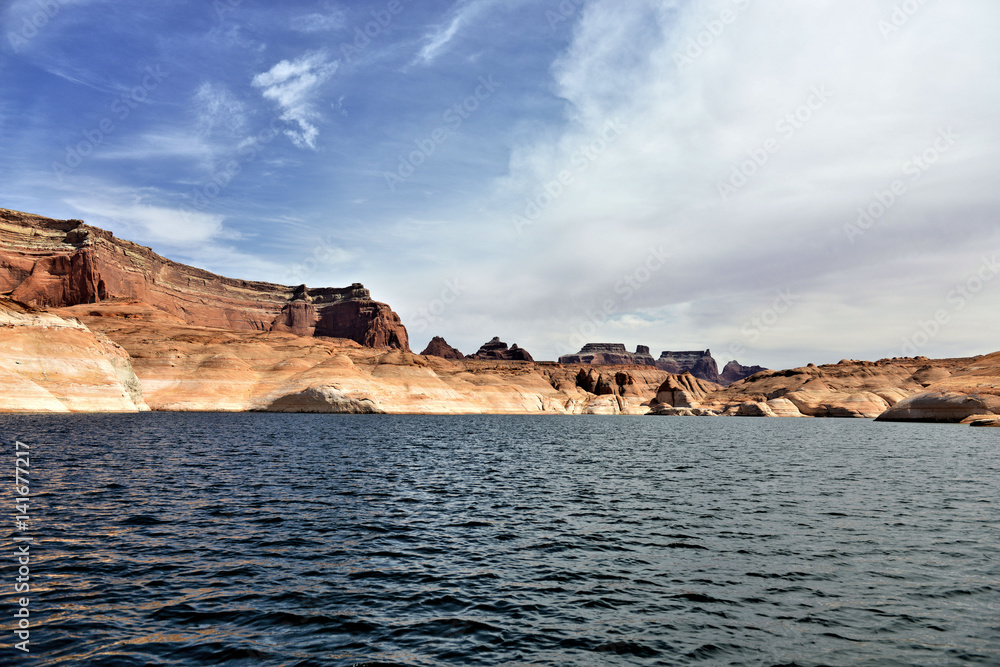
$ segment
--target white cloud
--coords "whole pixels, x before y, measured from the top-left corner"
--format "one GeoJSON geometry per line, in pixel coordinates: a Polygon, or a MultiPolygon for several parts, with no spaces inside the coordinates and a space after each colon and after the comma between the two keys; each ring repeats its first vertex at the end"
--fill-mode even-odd
{"type": "Polygon", "coordinates": [[[328,61],[325,53],[318,52],[305,55],[293,61],[283,60],[266,72],[258,74],[252,79],[252,85],[257,88],[261,88],[263,97],[276,103],[279,108],[281,120],[298,125],[298,130],[289,129],[284,131],[297,147],[315,149],[319,131],[315,124],[319,116],[312,101],[320,86],[335,73],[339,65],[338,61],[328,61]]]}
{"type": "Polygon", "coordinates": [[[199,86],[194,95],[194,102],[196,109],[199,134],[210,135],[218,131],[224,132],[231,136],[240,134],[245,130],[247,123],[244,104],[233,95],[224,85],[212,82],[204,82],[199,86]]]}
{"type": "Polygon", "coordinates": [[[187,158],[207,163],[214,155],[213,149],[200,138],[190,132],[181,130],[145,133],[102,151],[95,153],[95,158],[101,160],[148,160],[166,158],[187,158]]]}
{"type": "Polygon", "coordinates": [[[345,26],[346,18],[346,13],[341,8],[333,8],[328,14],[313,13],[294,17],[291,21],[291,26],[293,30],[304,33],[327,32],[340,29],[345,26]]]}
{"type": "Polygon", "coordinates": [[[451,20],[444,25],[439,26],[425,36],[425,43],[414,62],[426,65],[432,63],[446,48],[461,28],[474,19],[485,10],[495,4],[495,0],[469,0],[458,3],[452,13],[451,20]]]}
{"type": "MultiPolygon", "coordinates": [[[[672,347],[677,340],[701,339],[701,347],[746,342],[751,364],[755,350],[771,363],[796,341],[800,349],[846,351],[865,338],[871,351],[898,352],[900,336],[921,318],[930,317],[956,277],[927,267],[950,266],[956,275],[977,267],[983,238],[995,233],[981,223],[1000,214],[1000,128],[993,119],[1000,104],[1000,52],[992,45],[1000,24],[1000,6],[985,0],[928,4],[885,39],[878,22],[889,17],[894,3],[857,0],[797,4],[760,0],[749,4],[718,0],[680,5],[674,2],[597,0],[586,6],[569,48],[553,68],[555,91],[569,103],[568,123],[556,140],[546,135],[514,147],[509,177],[499,183],[495,206],[513,235],[512,213],[526,217],[526,198],[542,202],[541,215],[518,236],[518,270],[539,285],[559,283],[560,290],[534,290],[497,317],[529,319],[557,312],[567,333],[588,320],[587,307],[614,298],[618,312],[593,332],[595,340],[651,320],[630,342],[672,347]],[[851,243],[845,232],[859,211],[899,178],[908,190],[871,229],[851,243]],[[771,304],[776,289],[796,287],[802,302],[752,342],[740,333],[744,324],[771,304]],[[625,303],[614,288],[622,277],[636,270],[650,248],[663,243],[674,258],[625,303]],[[915,180],[903,171],[906,161],[932,147],[941,129],[951,127],[961,137],[915,180]],[[546,198],[545,189],[564,170],[574,179],[560,196],[546,198]],[[718,185],[729,181],[735,169],[752,173],[723,200],[718,185]],[[762,166],[748,162],[770,138],[779,146],[762,166]],[[609,142],[602,135],[608,122],[618,120],[628,128],[609,142]],[[727,8],[737,16],[731,24],[714,23],[727,8]],[[832,95],[822,102],[813,92],[823,87],[832,95]],[[885,259],[898,256],[888,272],[885,259]]],[[[1000,313],[987,313],[985,297],[964,311],[977,313],[980,328],[1000,328],[1000,313]]],[[[535,339],[542,359],[565,333],[535,339]]],[[[961,325],[942,332],[934,345],[963,337],[961,325]]],[[[481,303],[503,303],[484,294],[481,303]]]]}
{"type": "Polygon", "coordinates": [[[114,202],[96,198],[66,199],[66,203],[88,216],[88,222],[97,226],[116,229],[116,233],[132,240],[161,243],[172,246],[197,246],[219,238],[232,237],[232,233],[223,228],[224,216],[185,209],[177,209],[139,203],[123,204],[116,198],[114,202]]]}

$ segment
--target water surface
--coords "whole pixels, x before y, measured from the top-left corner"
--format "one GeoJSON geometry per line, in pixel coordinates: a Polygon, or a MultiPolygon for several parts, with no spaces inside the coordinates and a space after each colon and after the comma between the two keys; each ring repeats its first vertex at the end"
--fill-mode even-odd
{"type": "MultiPolygon", "coordinates": [[[[152,413],[128,415],[3,416],[7,467],[12,471],[14,437],[31,444],[35,584],[31,657],[40,664],[191,665],[911,665],[1000,664],[1000,431],[950,426],[882,424],[859,420],[787,420],[590,417],[430,417],[152,413]]],[[[13,547],[4,540],[5,578],[12,579],[13,547]]],[[[18,656],[5,639],[4,660],[18,656]]],[[[5,609],[14,609],[6,581],[5,609]]]]}

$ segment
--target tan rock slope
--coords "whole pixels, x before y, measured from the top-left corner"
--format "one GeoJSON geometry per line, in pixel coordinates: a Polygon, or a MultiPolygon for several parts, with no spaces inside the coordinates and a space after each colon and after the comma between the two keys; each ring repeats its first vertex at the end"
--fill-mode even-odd
{"type": "Polygon", "coordinates": [[[92,331],[78,321],[35,310],[0,297],[0,382],[3,388],[0,412],[134,412],[149,409],[143,399],[140,383],[133,372],[129,356],[124,350],[101,334],[92,331]]]}
{"type": "Polygon", "coordinates": [[[764,416],[878,418],[884,421],[935,421],[960,422],[971,416],[1000,415],[1000,352],[985,357],[932,360],[925,357],[885,359],[875,362],[845,360],[837,364],[758,373],[723,390],[708,393],[696,402],[696,407],[726,415],[764,416]]]}
{"type": "Polygon", "coordinates": [[[398,350],[372,349],[344,339],[306,337],[284,332],[253,332],[194,326],[148,304],[119,302],[81,305],[56,310],[62,317],[75,317],[119,343],[130,353],[148,405],[154,410],[223,411],[369,412],[439,414],[645,414],[657,389],[669,375],[654,368],[610,368],[596,372],[592,367],[500,360],[450,360],[398,350]],[[600,394],[587,390],[601,386],[600,394]]]}

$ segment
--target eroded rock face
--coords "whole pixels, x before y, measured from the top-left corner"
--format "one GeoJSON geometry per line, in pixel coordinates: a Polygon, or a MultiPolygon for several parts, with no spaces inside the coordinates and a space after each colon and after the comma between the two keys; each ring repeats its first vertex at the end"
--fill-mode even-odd
{"type": "Polygon", "coordinates": [[[776,416],[875,418],[885,421],[940,421],[959,422],[970,416],[1000,414],[1000,353],[979,358],[931,360],[924,357],[885,359],[876,362],[845,360],[833,365],[810,366],[780,371],[763,371],[731,385],[724,390],[712,392],[701,399],[699,406],[713,408],[725,414],[744,414],[751,408],[741,407],[749,403],[759,404],[776,416]]]}
{"type": "Polygon", "coordinates": [[[635,353],[629,353],[623,344],[601,343],[588,343],[576,355],[565,355],[559,358],[559,362],[565,364],[621,365],[638,365],[655,366],[656,362],[650,354],[647,346],[638,345],[635,353]]]}
{"type": "Polygon", "coordinates": [[[694,376],[703,380],[717,384],[723,384],[719,374],[717,363],[708,349],[704,351],[685,351],[681,352],[663,351],[660,357],[655,363],[657,368],[675,374],[690,373],[694,376]]]}
{"type": "Polygon", "coordinates": [[[769,370],[761,366],[742,366],[738,361],[734,360],[726,364],[720,376],[720,383],[727,386],[734,383],[747,378],[757,373],[769,370]]]}
{"type": "Polygon", "coordinates": [[[577,385],[578,372],[599,370],[588,366],[472,359],[450,360],[403,351],[367,348],[346,339],[299,336],[282,332],[237,331],[191,326],[177,317],[142,303],[106,302],[59,309],[61,317],[76,317],[124,347],[131,355],[147,403],[155,410],[219,410],[352,411],[371,402],[376,408],[390,414],[646,414],[651,399],[668,374],[651,367],[601,368],[599,383],[612,391],[598,396],[577,385]]]}
{"type": "Polygon", "coordinates": [[[670,375],[658,388],[655,397],[651,403],[651,408],[664,407],[691,409],[701,406],[697,405],[711,392],[720,388],[719,386],[700,379],[689,373],[681,375],[670,375]]]}
{"type": "Polygon", "coordinates": [[[494,337],[493,339],[482,346],[476,354],[466,356],[467,359],[486,360],[497,360],[533,362],[533,359],[529,353],[515,344],[508,349],[508,345],[504,342],[500,341],[499,337],[494,337]]]}
{"type": "Polygon", "coordinates": [[[443,337],[435,336],[429,343],[426,348],[421,354],[423,356],[434,356],[446,359],[458,360],[464,358],[463,354],[455,348],[450,346],[443,337]]]}
{"type": "Polygon", "coordinates": [[[976,393],[969,394],[945,391],[931,391],[921,393],[904,399],[880,415],[876,421],[903,421],[960,423],[971,417],[976,417],[988,422],[996,415],[1000,415],[1000,396],[976,393]]]}
{"type": "Polygon", "coordinates": [[[149,410],[144,400],[140,383],[133,371],[131,360],[126,351],[99,332],[94,332],[78,321],[35,310],[4,298],[0,298],[0,384],[3,388],[0,398],[0,412],[133,412],[149,410]]]}
{"type": "Polygon", "coordinates": [[[345,338],[369,347],[408,349],[408,335],[398,316],[385,304],[373,301],[367,289],[357,282],[349,287],[311,289],[227,278],[165,259],[143,246],[116,238],[111,233],[74,220],[54,220],[0,208],[0,292],[10,293],[12,299],[39,308],[54,308],[119,300],[144,302],[193,325],[237,330],[290,332],[295,334],[345,338]]]}

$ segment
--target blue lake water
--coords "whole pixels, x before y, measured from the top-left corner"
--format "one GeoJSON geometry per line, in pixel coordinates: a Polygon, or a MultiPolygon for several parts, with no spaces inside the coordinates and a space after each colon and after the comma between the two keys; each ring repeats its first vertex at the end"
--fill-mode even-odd
{"type": "Polygon", "coordinates": [[[134,415],[2,416],[5,474],[13,479],[15,437],[31,446],[31,655],[13,649],[14,518],[4,519],[2,664],[107,665],[923,665],[1000,665],[1000,430],[938,425],[878,424],[869,421],[620,417],[458,417],[154,413],[134,415]]]}

